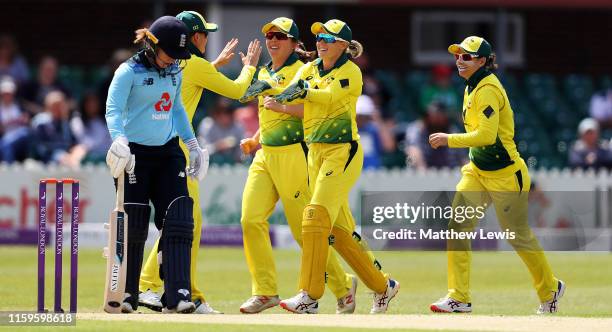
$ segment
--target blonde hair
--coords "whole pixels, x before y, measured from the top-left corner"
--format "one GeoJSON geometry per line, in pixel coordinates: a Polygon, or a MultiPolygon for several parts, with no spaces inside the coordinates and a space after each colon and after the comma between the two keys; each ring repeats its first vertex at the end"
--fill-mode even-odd
{"type": "Polygon", "coordinates": [[[364,49],[361,43],[356,40],[351,40],[345,52],[349,55],[349,57],[353,59],[357,58],[362,55],[364,49]]]}
{"type": "Polygon", "coordinates": [[[146,28],[140,28],[142,29],[137,29],[135,32],[135,40],[132,42],[135,44],[143,42],[143,43],[149,41],[153,43],[151,44],[156,44],[158,43],[158,39],[146,28]]]}

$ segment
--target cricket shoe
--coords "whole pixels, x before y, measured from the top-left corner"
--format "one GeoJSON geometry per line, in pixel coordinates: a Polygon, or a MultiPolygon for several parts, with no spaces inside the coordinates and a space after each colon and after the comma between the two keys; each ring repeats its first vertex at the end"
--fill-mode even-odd
{"type": "Polygon", "coordinates": [[[136,309],[136,308],[133,304],[134,300],[131,295],[130,293],[125,293],[124,296],[124,300],[121,305],[121,312],[124,313],[133,313],[136,309]]]}
{"type": "Polygon", "coordinates": [[[192,313],[194,312],[196,308],[194,303],[190,301],[180,300],[176,307],[177,308],[170,309],[166,307],[165,306],[162,310],[163,315],[164,314],[180,313],[185,314],[192,313]]]}
{"type": "Polygon", "coordinates": [[[396,295],[398,293],[400,286],[399,282],[389,278],[387,282],[387,287],[384,293],[375,293],[373,299],[373,304],[371,309],[370,314],[379,314],[384,313],[387,311],[389,303],[396,295]]]}
{"type": "Polygon", "coordinates": [[[221,314],[223,313],[214,309],[206,302],[204,302],[198,299],[194,303],[194,304],[196,308],[194,312],[196,314],[221,314]]]}
{"type": "Polygon", "coordinates": [[[336,314],[351,314],[355,311],[356,305],[355,299],[357,286],[358,282],[357,277],[353,276],[352,279],[352,286],[349,290],[348,294],[343,297],[338,299],[336,309],[336,314]]]}
{"type": "Polygon", "coordinates": [[[138,300],[139,305],[149,308],[149,309],[157,312],[161,312],[163,307],[161,300],[161,298],[159,294],[147,288],[147,291],[139,293],[138,300]]]}
{"type": "Polygon", "coordinates": [[[244,314],[253,314],[261,312],[264,310],[277,306],[280,302],[279,295],[273,296],[263,296],[255,295],[250,298],[240,306],[240,312],[244,314]]]}
{"type": "Polygon", "coordinates": [[[472,308],[471,303],[464,303],[453,299],[449,297],[439,299],[437,302],[430,304],[430,309],[432,312],[443,313],[472,313],[472,308]]]}
{"type": "Polygon", "coordinates": [[[295,296],[291,298],[280,301],[280,306],[284,309],[291,312],[298,314],[318,314],[318,301],[310,297],[307,293],[302,291],[295,296]]]}
{"type": "Polygon", "coordinates": [[[559,280],[557,289],[554,293],[553,299],[547,302],[541,303],[536,313],[539,314],[549,314],[556,313],[558,309],[558,302],[560,298],[564,295],[566,289],[566,285],[563,281],[559,280]]]}

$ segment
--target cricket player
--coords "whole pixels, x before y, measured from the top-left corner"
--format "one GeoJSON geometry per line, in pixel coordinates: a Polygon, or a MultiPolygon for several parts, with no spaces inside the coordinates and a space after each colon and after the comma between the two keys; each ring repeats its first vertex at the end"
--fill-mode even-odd
{"type": "MultiPolygon", "coordinates": [[[[242,140],[241,147],[245,153],[252,153],[261,142],[263,148],[257,152],[251,165],[243,193],[241,222],[243,230],[244,250],[252,282],[252,296],[239,308],[242,313],[257,313],[279,304],[276,271],[269,233],[268,219],[274,210],[278,199],[282,202],[287,222],[296,241],[302,246],[302,213],[311,198],[308,182],[307,160],[308,148],[304,140],[304,129],[302,123],[304,105],[281,105],[269,97],[264,98],[261,94],[269,89],[276,88],[282,91],[292,80],[299,68],[307,61],[315,60],[315,53],[306,51],[300,47],[298,27],[292,19],[280,17],[264,25],[261,31],[266,39],[266,47],[272,60],[266,65],[260,68],[257,79],[248,90],[243,102],[258,95],[260,129],[253,137],[242,140]]],[[[355,309],[355,298],[357,279],[344,271],[334,253],[330,251],[329,258],[326,266],[327,276],[327,285],[337,298],[336,313],[353,313],[355,309]]]]}
{"type": "MultiPolygon", "coordinates": [[[[557,311],[559,299],[563,296],[566,287],[564,282],[555,278],[543,251],[528,224],[527,200],[531,182],[526,164],[520,156],[513,139],[514,135],[513,112],[505,90],[493,72],[497,67],[491,45],[482,37],[470,36],[458,44],[449,45],[448,51],[455,56],[459,75],[466,80],[462,115],[466,133],[460,134],[435,133],[430,135],[429,141],[432,147],[469,148],[470,163],[462,167],[462,177],[456,188],[456,195],[452,205],[479,206],[494,204],[501,229],[507,229],[516,234],[516,238],[509,241],[526,265],[531,275],[541,303],[537,311],[538,314],[553,313],[557,311]]],[[[448,268],[448,295],[429,307],[433,312],[472,312],[469,286],[471,263],[471,249],[470,240],[447,240],[448,268]]],[[[448,228],[460,231],[471,231],[478,220],[459,222],[451,220],[448,228]]]]}
{"type": "Polygon", "coordinates": [[[316,37],[318,59],[301,66],[293,80],[284,91],[274,97],[276,101],[289,107],[293,104],[303,104],[303,123],[306,140],[309,144],[308,161],[309,186],[313,196],[304,210],[302,222],[302,253],[299,286],[300,292],[293,297],[280,302],[281,307],[295,313],[318,313],[318,299],[322,296],[325,283],[325,270],[330,244],[342,256],[368,288],[375,292],[371,313],[385,313],[390,301],[397,293],[400,286],[398,282],[385,276],[376,266],[372,257],[362,247],[354,236],[355,224],[348,202],[350,191],[360,175],[363,163],[363,151],[360,145],[356,122],[356,102],[362,91],[363,82],[360,69],[350,60],[361,55],[363,48],[360,43],[352,39],[352,31],[346,23],[334,18],[326,23],[316,22],[311,27],[311,31],[316,37]]]}
{"type": "MultiPolygon", "coordinates": [[[[189,30],[187,48],[191,54],[184,71],[181,92],[182,101],[188,118],[191,122],[204,89],[210,90],[226,97],[237,99],[243,95],[252,80],[261,52],[259,41],[255,40],[251,42],[246,55],[240,53],[244,67],[236,80],[232,81],[216,69],[221,66],[228,63],[234,56],[233,51],[238,43],[237,39],[230,40],[218,58],[211,63],[203,57],[206,47],[208,33],[217,31],[218,26],[205,20],[202,15],[194,11],[184,11],[176,16],[189,30]]],[[[194,205],[193,216],[195,223],[191,248],[191,266],[190,275],[192,292],[191,297],[196,306],[195,313],[204,314],[219,313],[206,302],[203,293],[196,285],[197,258],[201,236],[202,220],[202,214],[199,195],[199,179],[189,178],[187,182],[188,191],[194,205]]],[[[162,284],[159,275],[158,254],[158,243],[156,243],[147,260],[140,277],[140,290],[139,303],[153,310],[159,311],[162,307],[159,294],[162,284]]],[[[185,157],[189,160],[188,148],[181,144],[181,148],[185,157]]],[[[156,213],[156,218],[164,216],[156,213]]]]}
{"type": "Polygon", "coordinates": [[[149,200],[157,211],[163,211],[162,217],[155,218],[155,225],[162,233],[159,245],[163,254],[164,295],[165,299],[164,313],[191,313],[196,308],[191,299],[190,260],[193,235],[193,200],[188,196],[187,177],[200,178],[206,173],[208,154],[199,147],[181,100],[182,62],[191,56],[187,48],[188,29],[180,20],[170,16],[162,16],[149,27],[137,30],[135,43],[141,43],[144,47],[117,69],[110,85],[106,105],[106,119],[113,142],[108,152],[106,160],[115,179],[124,173],[126,178],[124,190],[124,208],[129,218],[128,226],[127,261],[125,296],[121,309],[123,313],[131,313],[138,308],[138,283],[148,231],[150,214],[149,200]],[[189,157],[188,163],[179,145],[179,136],[187,148],[189,157]]]}

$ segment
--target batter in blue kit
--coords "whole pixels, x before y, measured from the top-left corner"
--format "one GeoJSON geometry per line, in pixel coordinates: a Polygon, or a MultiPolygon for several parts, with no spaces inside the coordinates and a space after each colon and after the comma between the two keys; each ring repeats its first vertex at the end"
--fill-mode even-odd
{"type": "Polygon", "coordinates": [[[125,296],[121,312],[130,313],[136,310],[138,305],[138,285],[151,210],[149,206],[150,200],[155,208],[155,226],[163,232],[160,240],[161,264],[160,272],[164,281],[164,312],[190,313],[196,308],[191,301],[190,278],[190,255],[193,232],[193,202],[188,194],[186,176],[203,178],[208,168],[208,152],[199,147],[180,98],[182,60],[190,58],[187,48],[189,32],[181,21],[171,16],[165,16],[156,20],[149,29],[137,30],[136,42],[142,42],[143,48],[118,68],[111,83],[106,104],[106,118],[113,143],[107,155],[107,161],[114,179],[125,173],[126,178],[124,190],[125,200],[124,207],[129,219],[127,252],[128,262],[125,296]],[[190,155],[190,164],[187,168],[185,157],[179,146],[179,138],[187,145],[190,155]]]}

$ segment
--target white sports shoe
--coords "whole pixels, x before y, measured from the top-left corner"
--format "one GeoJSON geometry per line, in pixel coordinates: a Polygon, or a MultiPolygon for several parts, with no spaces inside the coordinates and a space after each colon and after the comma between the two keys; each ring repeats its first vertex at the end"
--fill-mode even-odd
{"type": "Polygon", "coordinates": [[[162,310],[162,314],[181,313],[186,314],[194,312],[196,308],[194,303],[189,301],[181,300],[180,300],[176,308],[173,309],[169,309],[165,306],[162,310]]]}
{"type": "Polygon", "coordinates": [[[280,306],[284,309],[291,312],[298,314],[314,314],[318,313],[318,301],[313,299],[305,292],[301,292],[291,298],[280,301],[280,306]]]}
{"type": "Polygon", "coordinates": [[[131,294],[129,293],[125,293],[124,296],[124,302],[122,302],[121,307],[121,312],[124,313],[133,313],[135,310],[130,303],[125,300],[131,297],[131,294]]]}
{"type": "Polygon", "coordinates": [[[388,279],[387,283],[387,287],[385,292],[379,294],[375,292],[373,299],[373,304],[371,309],[370,314],[377,314],[384,313],[387,311],[389,303],[396,295],[398,293],[400,286],[399,282],[392,279],[388,279]]]}
{"type": "Polygon", "coordinates": [[[430,309],[432,312],[443,313],[472,313],[472,308],[471,303],[464,303],[453,299],[449,297],[439,299],[437,302],[430,304],[430,309]]]}
{"type": "Polygon", "coordinates": [[[264,310],[277,306],[280,302],[279,295],[273,296],[263,296],[255,295],[250,298],[242,304],[240,308],[240,312],[246,314],[253,314],[261,312],[264,310]]]}
{"type": "Polygon", "coordinates": [[[194,312],[196,314],[222,314],[222,312],[216,310],[211,307],[207,302],[203,302],[200,300],[196,300],[194,304],[196,308],[194,312]]]}
{"type": "Polygon", "coordinates": [[[559,280],[557,289],[554,293],[553,299],[547,302],[541,303],[536,313],[539,314],[549,314],[556,313],[558,309],[558,300],[563,296],[566,289],[566,285],[563,281],[559,280]]]}
{"type": "Polygon", "coordinates": [[[357,277],[353,276],[352,279],[352,286],[349,291],[347,295],[337,300],[336,314],[352,314],[355,310],[356,304],[355,299],[357,286],[358,282],[357,277]]]}
{"type": "Polygon", "coordinates": [[[154,311],[158,312],[162,311],[163,306],[161,302],[161,298],[159,294],[149,289],[146,291],[140,293],[138,297],[139,305],[146,307],[154,311]]]}

